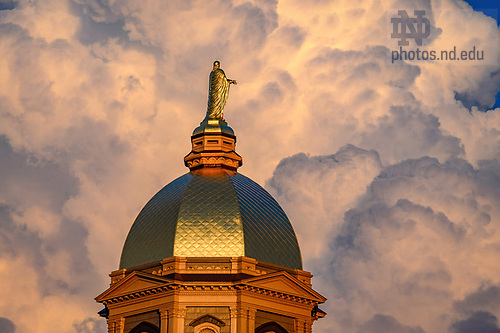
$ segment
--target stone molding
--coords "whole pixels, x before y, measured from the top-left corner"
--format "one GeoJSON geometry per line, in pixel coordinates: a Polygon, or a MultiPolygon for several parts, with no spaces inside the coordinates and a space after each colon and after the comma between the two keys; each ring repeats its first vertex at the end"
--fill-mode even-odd
{"type": "Polygon", "coordinates": [[[237,291],[242,291],[255,293],[285,300],[310,305],[315,305],[318,303],[313,300],[306,298],[288,294],[281,292],[268,289],[240,284],[233,285],[221,284],[206,284],[202,285],[198,284],[172,284],[159,287],[155,287],[141,291],[110,298],[102,301],[104,305],[114,304],[153,295],[170,291],[187,291],[195,295],[207,295],[207,292],[216,292],[212,294],[220,294],[220,292],[237,291]],[[192,293],[196,291],[201,293],[192,293]]]}
{"type": "Polygon", "coordinates": [[[254,259],[246,257],[230,257],[200,258],[172,257],[163,260],[131,268],[118,270],[111,273],[111,286],[124,278],[133,271],[139,271],[159,276],[166,276],[177,273],[182,274],[246,274],[252,276],[258,276],[284,270],[304,283],[311,287],[311,279],[312,275],[308,272],[284,267],[276,265],[260,262],[254,259]]]}

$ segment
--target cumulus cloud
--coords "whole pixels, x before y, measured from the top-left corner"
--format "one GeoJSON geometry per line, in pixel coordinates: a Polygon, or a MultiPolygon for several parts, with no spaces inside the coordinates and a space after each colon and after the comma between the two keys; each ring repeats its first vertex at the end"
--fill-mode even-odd
{"type": "Polygon", "coordinates": [[[395,333],[425,333],[420,327],[414,327],[404,326],[391,316],[377,314],[371,319],[363,325],[359,332],[368,333],[376,333],[380,332],[395,333]]]}
{"type": "Polygon", "coordinates": [[[336,154],[324,156],[308,156],[302,153],[282,160],[276,168],[268,185],[277,200],[282,203],[285,210],[294,220],[304,222],[294,224],[295,231],[299,239],[302,249],[303,259],[306,266],[311,265],[314,259],[321,257],[327,247],[326,244],[339,227],[344,212],[354,206],[358,197],[365,192],[367,187],[378,174],[382,168],[378,154],[374,151],[368,151],[349,145],[339,150],[336,154]]]}
{"type": "Polygon", "coordinates": [[[5,301],[0,304],[1,312],[14,322],[20,332],[31,330],[31,321],[25,317],[28,313],[42,331],[52,327],[65,332],[74,315],[84,315],[86,311],[92,311],[93,306],[86,300],[85,293],[93,293],[97,291],[96,284],[105,283],[101,277],[94,276],[96,272],[91,263],[85,243],[88,232],[82,225],[77,222],[64,217],[61,210],[64,203],[76,192],[76,180],[57,164],[39,160],[32,156],[14,152],[4,137],[0,141],[0,155],[2,160],[0,178],[3,195],[0,200],[0,277],[3,284],[5,301]],[[64,320],[54,320],[62,307],[70,315],[64,320]],[[23,301],[19,304],[15,300],[23,294],[23,301]]]}
{"type": "Polygon", "coordinates": [[[104,332],[107,330],[105,321],[94,318],[88,318],[79,323],[74,323],[74,327],[77,333],[93,333],[104,332]]]}
{"type": "Polygon", "coordinates": [[[10,320],[6,318],[1,317],[0,320],[0,328],[2,332],[9,333],[14,333],[16,329],[16,328],[13,322],[10,320]]]}
{"type": "Polygon", "coordinates": [[[500,286],[496,285],[481,285],[478,289],[471,293],[466,296],[463,300],[459,300],[454,303],[454,306],[458,313],[462,315],[466,315],[474,313],[483,311],[485,312],[489,311],[494,312],[500,310],[500,286]]]}
{"type": "MultiPolygon", "coordinates": [[[[287,205],[297,205],[294,197],[305,198],[303,205],[288,211],[298,230],[312,225],[304,216],[308,206],[319,207],[326,202],[333,206],[339,201],[345,214],[342,220],[337,214],[324,214],[322,221],[313,215],[312,221],[320,221],[321,226],[327,226],[328,238],[314,233],[302,233],[305,256],[315,257],[320,264],[314,267],[316,286],[331,298],[324,308],[332,319],[315,324],[320,331],[364,332],[387,326],[383,331],[434,332],[446,330],[450,324],[458,330],[479,320],[474,317],[464,318],[480,311],[488,311],[494,317],[500,314],[500,308],[496,297],[498,280],[495,263],[499,253],[497,228],[500,222],[497,203],[500,199],[498,187],[500,169],[497,164],[487,169],[476,169],[464,160],[453,158],[441,164],[437,159],[426,157],[405,161],[385,167],[367,184],[347,207],[336,197],[351,194],[351,182],[335,187],[335,191],[316,177],[319,170],[326,170],[323,179],[336,176],[336,170],[324,168],[330,162],[321,157],[312,157],[319,163],[304,165],[299,168],[303,177],[288,173],[280,182],[271,182],[279,194],[286,185],[286,181],[295,182],[295,196],[277,196],[287,205]],[[324,249],[320,253],[316,248],[324,249]]],[[[291,158],[281,162],[293,164],[291,158]]]]}
{"type": "Polygon", "coordinates": [[[498,326],[498,321],[496,317],[490,313],[484,312],[479,311],[472,314],[471,317],[453,324],[451,327],[451,332],[456,333],[471,333],[475,332],[494,333],[499,333],[500,329],[498,326]]]}
{"type": "Polygon", "coordinates": [[[452,157],[458,157],[464,154],[463,146],[459,138],[443,133],[438,118],[430,114],[425,114],[417,109],[407,109],[400,107],[391,107],[390,114],[381,118],[376,126],[362,134],[362,138],[360,144],[364,147],[376,148],[380,154],[385,157],[386,162],[391,162],[423,156],[433,156],[442,160],[446,160],[452,157]],[[389,136],[393,140],[386,140],[389,136]]]}
{"type": "Polygon", "coordinates": [[[499,317],[498,304],[492,300],[480,305],[486,291],[493,293],[499,284],[491,264],[498,259],[498,203],[500,143],[500,109],[491,109],[499,84],[498,29],[496,22],[459,0],[405,1],[314,1],[237,0],[231,1],[190,1],[0,0],[0,239],[0,281],[5,281],[7,293],[0,307],[6,318],[0,325],[14,322],[17,332],[29,332],[29,320],[37,320],[39,332],[101,331],[103,323],[93,316],[101,308],[91,300],[108,285],[107,274],[116,267],[126,233],[141,207],[159,188],[186,171],[181,159],[190,151],[189,135],[205,114],[210,66],[217,58],[228,76],[240,84],[232,88],[224,116],[238,135],[238,152],[244,157],[242,172],[269,188],[290,215],[301,244],[306,267],[314,272],[319,289],[329,300],[327,317],[318,323],[314,331],[323,332],[339,328],[352,332],[380,327],[405,332],[432,332],[452,328],[458,331],[481,318],[499,317]],[[398,9],[424,9],[433,29],[425,47],[437,49],[484,49],[486,62],[391,62],[390,18],[398,9]],[[57,311],[63,308],[66,312],[63,321],[57,311]]]}

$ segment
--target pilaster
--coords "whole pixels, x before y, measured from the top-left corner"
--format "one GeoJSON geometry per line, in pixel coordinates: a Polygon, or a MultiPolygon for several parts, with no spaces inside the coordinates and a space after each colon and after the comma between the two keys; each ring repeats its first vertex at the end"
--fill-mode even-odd
{"type": "Polygon", "coordinates": [[[168,324],[168,333],[183,333],[184,331],[184,321],[186,313],[186,308],[184,307],[175,307],[170,311],[168,313],[168,320],[167,318],[168,324]]]}
{"type": "Polygon", "coordinates": [[[116,318],[114,319],[109,319],[108,322],[108,333],[123,333],[124,331],[125,318],[116,318]]]}
{"type": "Polygon", "coordinates": [[[161,309],[159,310],[160,314],[160,333],[168,333],[168,310],[166,309],[161,309]]]}
{"type": "Polygon", "coordinates": [[[306,320],[305,323],[305,327],[304,329],[305,333],[312,333],[312,327],[313,321],[311,320],[306,320]]]}
{"type": "Polygon", "coordinates": [[[233,323],[233,317],[235,318],[236,323],[235,327],[236,329],[235,333],[247,333],[248,331],[248,318],[247,311],[240,308],[231,308],[231,319],[233,323]]]}
{"type": "Polygon", "coordinates": [[[114,321],[110,320],[107,321],[108,327],[108,333],[114,333],[115,331],[115,329],[116,325],[114,321]]]}
{"type": "Polygon", "coordinates": [[[254,333],[255,331],[255,320],[256,310],[251,308],[248,308],[246,312],[247,312],[248,328],[248,333],[254,333]]]}
{"type": "Polygon", "coordinates": [[[305,328],[305,321],[301,320],[296,318],[295,321],[295,332],[298,333],[306,333],[305,328]]]}
{"type": "Polygon", "coordinates": [[[238,333],[237,324],[238,326],[238,309],[235,307],[230,307],[231,326],[231,333],[238,333]]]}

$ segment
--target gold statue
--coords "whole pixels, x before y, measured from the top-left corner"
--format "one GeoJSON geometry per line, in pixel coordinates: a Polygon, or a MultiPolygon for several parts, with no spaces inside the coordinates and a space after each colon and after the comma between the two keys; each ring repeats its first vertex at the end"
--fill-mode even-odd
{"type": "Polygon", "coordinates": [[[223,115],[223,111],[228,97],[230,84],[237,84],[236,80],[231,80],[226,78],[224,71],[220,67],[220,61],[215,61],[213,65],[213,69],[210,74],[209,81],[209,89],[207,110],[206,119],[217,119],[224,120],[223,115]]]}

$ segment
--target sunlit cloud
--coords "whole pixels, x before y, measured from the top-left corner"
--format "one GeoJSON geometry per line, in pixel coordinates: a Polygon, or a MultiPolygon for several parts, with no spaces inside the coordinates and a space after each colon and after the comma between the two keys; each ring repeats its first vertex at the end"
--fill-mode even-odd
{"type": "Polygon", "coordinates": [[[105,332],[105,321],[95,314],[101,308],[92,299],[109,285],[107,273],[117,268],[123,242],[133,220],[147,200],[164,185],[187,171],[182,159],[190,150],[189,134],[204,117],[211,63],[219,59],[228,77],[239,81],[231,90],[224,116],[238,137],[237,150],[243,157],[241,172],[267,187],[287,212],[298,236],[306,268],[314,273],[313,285],[329,300],[323,307],[329,314],[314,325],[314,332],[454,332],[498,331],[500,304],[488,295],[497,295],[500,281],[494,265],[500,259],[498,240],[500,187],[500,109],[493,109],[500,82],[497,22],[459,0],[405,1],[214,1],[96,1],[88,0],[0,1],[0,280],[6,293],[0,303],[0,331],[31,332],[30,322],[37,321],[37,332],[105,332]],[[412,14],[414,9],[425,10],[432,29],[426,46],[438,50],[477,48],[485,51],[485,62],[390,61],[395,39],[390,39],[390,16],[403,9],[412,14]]]}

